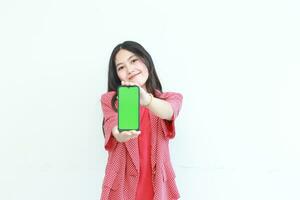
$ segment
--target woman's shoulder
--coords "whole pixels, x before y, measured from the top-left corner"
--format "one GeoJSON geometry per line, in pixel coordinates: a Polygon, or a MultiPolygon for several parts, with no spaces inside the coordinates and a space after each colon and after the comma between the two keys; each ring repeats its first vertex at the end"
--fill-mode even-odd
{"type": "Polygon", "coordinates": [[[116,93],[116,91],[108,91],[110,92],[106,92],[102,94],[100,99],[102,103],[103,102],[110,101],[116,93]]]}
{"type": "Polygon", "coordinates": [[[182,99],[183,97],[183,95],[181,93],[173,91],[159,92],[161,91],[157,90],[155,91],[155,95],[159,98],[163,99],[171,97],[177,97],[182,99]]]}

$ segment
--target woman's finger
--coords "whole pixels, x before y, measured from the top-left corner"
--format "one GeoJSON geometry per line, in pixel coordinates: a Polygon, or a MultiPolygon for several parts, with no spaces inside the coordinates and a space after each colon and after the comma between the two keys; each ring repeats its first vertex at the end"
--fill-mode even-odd
{"type": "Polygon", "coordinates": [[[129,130],[131,131],[123,131],[119,134],[121,134],[123,139],[122,138],[123,142],[127,142],[128,140],[133,139],[139,136],[141,132],[142,131],[129,130]]]}
{"type": "Polygon", "coordinates": [[[128,86],[128,82],[126,81],[121,81],[121,84],[126,86],[127,84],[128,86]]]}
{"type": "Polygon", "coordinates": [[[130,82],[132,86],[137,86],[141,88],[139,84],[134,82],[130,82]]]}
{"type": "Polygon", "coordinates": [[[140,132],[133,130],[129,131],[131,133],[128,134],[130,138],[133,138],[131,139],[138,137],[140,133],[140,132]]]}
{"type": "Polygon", "coordinates": [[[137,137],[140,135],[140,131],[134,131],[136,130],[132,131],[131,130],[132,137],[136,138],[137,137]]]}

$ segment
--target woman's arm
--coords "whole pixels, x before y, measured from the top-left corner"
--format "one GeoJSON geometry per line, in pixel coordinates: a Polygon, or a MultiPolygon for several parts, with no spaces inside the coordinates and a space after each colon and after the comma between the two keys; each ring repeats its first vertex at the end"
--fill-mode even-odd
{"type": "Polygon", "coordinates": [[[151,97],[149,93],[148,95],[149,97],[147,98],[149,99],[148,102],[149,102],[147,106],[146,107],[155,115],[162,119],[171,120],[173,115],[173,111],[172,107],[170,103],[164,100],[158,99],[160,98],[152,97],[151,97]],[[152,100],[150,99],[152,98],[152,100]]]}
{"type": "Polygon", "coordinates": [[[145,89],[138,85],[138,84],[131,82],[122,81],[121,84],[124,85],[137,85],[140,89],[140,104],[146,107],[155,115],[162,119],[168,120],[172,120],[172,117],[174,112],[172,106],[168,101],[153,97],[152,94],[147,93],[145,89]]]}

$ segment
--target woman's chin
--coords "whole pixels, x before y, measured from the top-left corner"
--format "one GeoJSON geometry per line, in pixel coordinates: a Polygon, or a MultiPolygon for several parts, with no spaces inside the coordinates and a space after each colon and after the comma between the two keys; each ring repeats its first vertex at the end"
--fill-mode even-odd
{"type": "Polygon", "coordinates": [[[145,83],[141,81],[137,80],[133,80],[133,82],[141,87],[145,85],[145,83]]]}

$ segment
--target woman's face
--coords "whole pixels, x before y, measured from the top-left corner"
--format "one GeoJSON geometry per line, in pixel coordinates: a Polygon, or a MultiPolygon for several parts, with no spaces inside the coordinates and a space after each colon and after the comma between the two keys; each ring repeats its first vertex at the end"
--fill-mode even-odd
{"type": "Polygon", "coordinates": [[[127,50],[123,49],[122,49],[116,54],[115,61],[117,74],[120,80],[122,81],[126,81],[133,82],[145,89],[145,84],[147,80],[149,75],[148,70],[146,66],[138,56],[137,56],[133,53],[127,50]]]}

